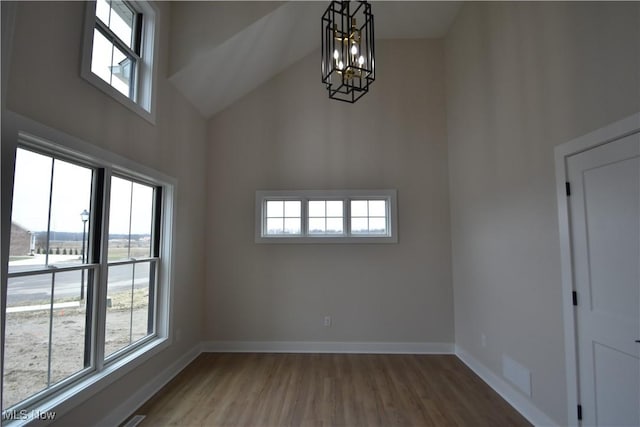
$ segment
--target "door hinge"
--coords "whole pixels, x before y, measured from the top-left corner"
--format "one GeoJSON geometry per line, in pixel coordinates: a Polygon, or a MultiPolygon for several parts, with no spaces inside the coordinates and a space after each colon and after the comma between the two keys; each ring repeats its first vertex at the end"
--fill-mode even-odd
{"type": "Polygon", "coordinates": [[[576,291],[572,291],[572,301],[574,306],[577,306],[578,304],[578,300],[577,293],[576,291]]]}
{"type": "Polygon", "coordinates": [[[569,182],[565,182],[566,196],[570,196],[571,194],[571,187],[569,182]]]}
{"type": "Polygon", "coordinates": [[[582,407],[579,403],[579,405],[577,405],[577,416],[578,420],[582,420],[582,407]]]}

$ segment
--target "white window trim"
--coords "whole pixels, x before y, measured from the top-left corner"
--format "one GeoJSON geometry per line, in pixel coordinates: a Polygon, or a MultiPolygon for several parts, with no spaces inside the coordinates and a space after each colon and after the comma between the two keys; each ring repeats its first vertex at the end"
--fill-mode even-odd
{"type": "MultiPolygon", "coordinates": [[[[56,420],[170,346],[173,341],[173,306],[175,213],[177,209],[177,180],[158,171],[92,145],[59,131],[5,110],[3,114],[2,127],[2,188],[12,189],[2,192],[1,211],[3,233],[10,231],[11,203],[15,162],[15,151],[19,145],[29,147],[29,141],[35,144],[40,152],[62,155],[101,167],[107,168],[154,183],[163,189],[163,210],[161,218],[161,244],[156,299],[156,335],[125,351],[120,357],[104,362],[101,355],[96,355],[97,370],[79,373],[74,381],[64,382],[66,386],[56,387],[53,393],[43,393],[44,397],[25,400],[29,402],[25,419],[9,421],[1,425],[10,427],[26,425],[34,421],[33,416],[47,412],[56,412],[56,420]]],[[[2,313],[6,311],[9,240],[3,238],[0,273],[2,313]]],[[[98,305],[106,303],[106,299],[98,299],[98,305]]],[[[4,322],[0,338],[4,339],[4,322]]]]}
{"type": "Polygon", "coordinates": [[[393,189],[385,190],[305,190],[273,191],[257,190],[255,196],[255,243],[286,244],[382,244],[398,242],[397,217],[397,190],[393,189]],[[265,218],[265,202],[272,199],[289,200],[302,200],[301,234],[296,236],[284,235],[267,235],[262,232],[265,218]],[[350,200],[358,200],[361,199],[383,199],[387,201],[387,235],[370,234],[350,234],[349,230],[350,222],[350,200]],[[331,234],[308,234],[308,223],[307,202],[311,200],[344,200],[344,234],[339,235],[331,234]]]}
{"type": "Polygon", "coordinates": [[[139,1],[129,3],[138,12],[143,14],[143,22],[141,47],[142,53],[137,72],[135,90],[137,101],[133,100],[120,92],[96,75],[91,70],[91,64],[93,45],[93,39],[96,16],[96,1],[90,1],[86,3],[81,67],[81,77],[123,105],[136,113],[152,124],[156,124],[156,88],[158,63],[157,58],[159,39],[159,12],[156,5],[147,1],[139,1]]]}

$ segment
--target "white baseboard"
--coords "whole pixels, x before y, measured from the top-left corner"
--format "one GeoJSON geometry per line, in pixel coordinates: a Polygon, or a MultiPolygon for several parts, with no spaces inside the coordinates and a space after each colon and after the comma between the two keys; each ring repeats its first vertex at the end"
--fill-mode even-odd
{"type": "Polygon", "coordinates": [[[143,404],[159,391],[181,371],[186,367],[202,353],[201,346],[202,345],[198,344],[190,350],[163,371],[159,373],[156,377],[133,394],[124,402],[112,411],[104,418],[96,424],[96,427],[108,427],[119,426],[137,410],[143,404]]]}
{"type": "Polygon", "coordinates": [[[247,352],[270,353],[344,353],[381,354],[454,354],[454,343],[390,342],[331,342],[297,341],[210,341],[202,343],[202,352],[247,352]]]}
{"type": "Polygon", "coordinates": [[[455,349],[455,355],[512,406],[524,417],[535,426],[558,426],[558,424],[549,417],[532,403],[530,399],[525,396],[515,388],[484,365],[456,344],[455,349]]]}

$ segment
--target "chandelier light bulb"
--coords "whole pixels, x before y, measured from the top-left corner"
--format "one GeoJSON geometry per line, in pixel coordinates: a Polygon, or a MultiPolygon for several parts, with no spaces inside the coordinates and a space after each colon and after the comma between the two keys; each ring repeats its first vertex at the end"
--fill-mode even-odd
{"type": "Polygon", "coordinates": [[[342,70],[344,68],[344,64],[343,61],[339,61],[338,64],[338,69],[342,70]]]}
{"type": "Polygon", "coordinates": [[[351,47],[351,54],[353,55],[357,55],[358,51],[357,45],[353,44],[351,47]]]}
{"type": "Polygon", "coordinates": [[[365,61],[363,56],[361,55],[358,59],[358,63],[361,67],[363,65],[365,61]]]}
{"type": "Polygon", "coordinates": [[[339,56],[339,53],[337,49],[335,49],[333,53],[333,56],[335,60],[338,60],[339,56]]]}

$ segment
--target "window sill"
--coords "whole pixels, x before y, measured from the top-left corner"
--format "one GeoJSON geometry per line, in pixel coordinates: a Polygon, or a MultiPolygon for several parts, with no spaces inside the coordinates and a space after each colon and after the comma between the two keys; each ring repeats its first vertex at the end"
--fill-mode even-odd
{"type": "Polygon", "coordinates": [[[101,372],[90,374],[82,380],[55,394],[46,398],[38,404],[28,409],[21,411],[16,411],[19,419],[2,422],[2,427],[18,427],[44,421],[44,417],[55,415],[48,422],[59,420],[63,415],[115,382],[159,353],[170,345],[170,339],[166,338],[157,338],[106,366],[101,372]]]}
{"type": "Polygon", "coordinates": [[[147,121],[152,125],[156,125],[155,115],[155,111],[152,104],[149,112],[144,108],[108,84],[92,72],[88,70],[83,69],[80,76],[86,81],[112,98],[147,121]]]}
{"type": "Polygon", "coordinates": [[[260,244],[397,244],[398,240],[397,236],[381,236],[376,236],[345,237],[323,236],[312,237],[308,236],[292,237],[263,237],[259,236],[255,238],[255,243],[260,244]]]}

